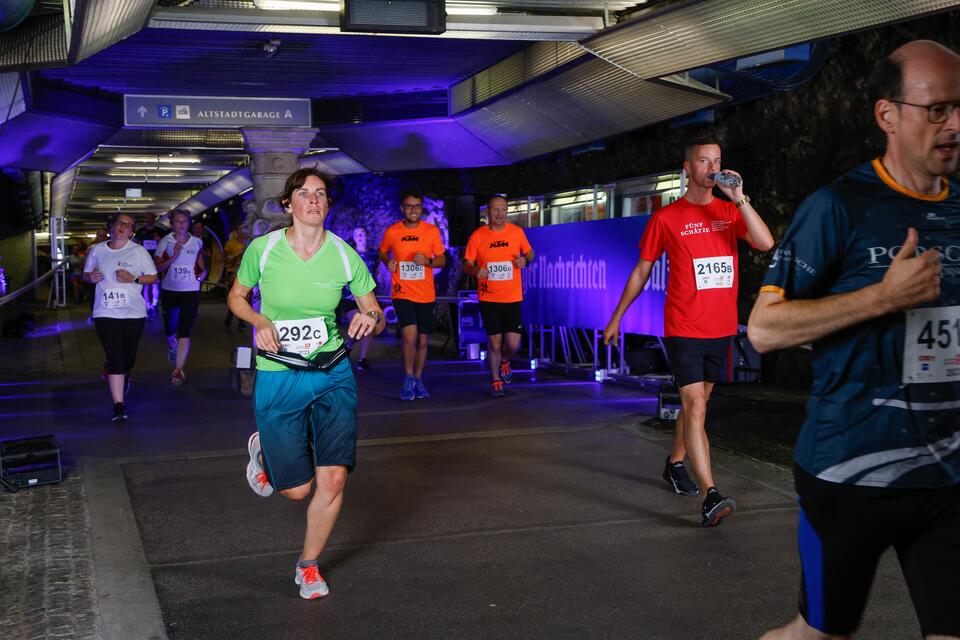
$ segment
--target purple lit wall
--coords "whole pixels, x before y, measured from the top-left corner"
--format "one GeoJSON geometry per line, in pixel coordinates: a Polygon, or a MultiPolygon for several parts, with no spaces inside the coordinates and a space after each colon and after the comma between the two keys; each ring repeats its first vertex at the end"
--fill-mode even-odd
{"type": "MultiPolygon", "coordinates": [[[[327,225],[337,235],[354,244],[354,231],[358,226],[366,229],[368,250],[376,250],[379,246],[385,231],[389,226],[401,219],[400,196],[406,185],[398,176],[371,173],[338,177],[327,225]]],[[[444,246],[449,248],[449,225],[443,199],[431,197],[425,193],[423,220],[437,226],[440,230],[444,246]]],[[[453,258],[443,270],[435,270],[438,295],[455,295],[460,272],[459,262],[456,258],[457,250],[453,249],[453,258]]],[[[381,264],[374,276],[378,283],[378,292],[389,292],[390,274],[381,264]]]]}

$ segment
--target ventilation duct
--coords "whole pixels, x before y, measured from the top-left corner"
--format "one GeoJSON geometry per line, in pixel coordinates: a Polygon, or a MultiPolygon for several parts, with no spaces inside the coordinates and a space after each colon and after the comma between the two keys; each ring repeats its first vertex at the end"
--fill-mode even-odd
{"type": "Polygon", "coordinates": [[[652,12],[584,40],[581,44],[598,57],[620,66],[642,78],[650,79],[786,46],[910,19],[960,6],[957,0],[899,0],[895,2],[880,2],[873,0],[711,0],[704,2],[686,3],[676,7],[652,12]]]}
{"type": "Polygon", "coordinates": [[[0,70],[26,70],[74,64],[141,30],[147,22],[155,0],[64,0],[63,13],[35,13],[4,34],[0,48],[0,70]]]}
{"type": "Polygon", "coordinates": [[[35,0],[0,0],[0,33],[7,31],[15,27],[23,21],[32,11],[35,0]]]}

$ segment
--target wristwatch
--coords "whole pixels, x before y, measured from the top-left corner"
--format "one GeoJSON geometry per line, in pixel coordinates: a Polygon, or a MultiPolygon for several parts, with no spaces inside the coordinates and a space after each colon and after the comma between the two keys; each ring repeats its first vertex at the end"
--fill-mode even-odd
{"type": "Polygon", "coordinates": [[[378,324],[383,318],[383,314],[375,310],[368,311],[366,315],[374,319],[378,324]]]}
{"type": "Polygon", "coordinates": [[[750,197],[744,194],[742,198],[734,203],[737,208],[741,207],[745,204],[751,202],[750,197]]]}

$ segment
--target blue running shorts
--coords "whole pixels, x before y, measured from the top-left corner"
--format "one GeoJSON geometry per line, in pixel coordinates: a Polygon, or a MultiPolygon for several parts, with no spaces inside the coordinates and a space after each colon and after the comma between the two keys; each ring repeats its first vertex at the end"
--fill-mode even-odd
{"type": "Polygon", "coordinates": [[[356,461],[357,423],[356,419],[357,385],[348,358],[328,372],[296,370],[276,371],[257,371],[254,390],[254,409],[267,475],[276,490],[288,489],[305,484],[314,478],[316,466],[344,466],[352,472],[356,461]]]}

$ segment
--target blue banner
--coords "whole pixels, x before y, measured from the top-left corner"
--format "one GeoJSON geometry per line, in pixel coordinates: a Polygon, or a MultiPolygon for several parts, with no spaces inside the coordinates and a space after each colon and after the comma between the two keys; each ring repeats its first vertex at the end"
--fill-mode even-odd
{"type": "MultiPolygon", "coordinates": [[[[603,330],[610,318],[629,276],[639,259],[638,244],[650,216],[634,217],[528,228],[524,230],[536,254],[535,262],[523,271],[524,304],[523,313],[524,322],[603,330]]],[[[625,315],[620,327],[624,332],[663,336],[663,309],[666,297],[668,265],[665,253],[655,264],[644,290],[625,315]]]]}

